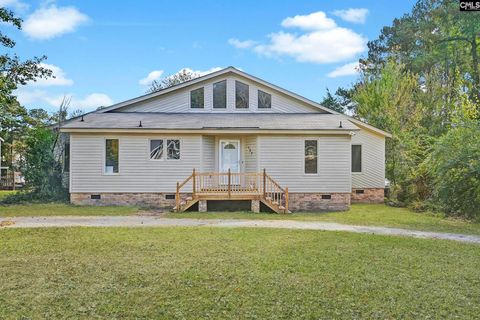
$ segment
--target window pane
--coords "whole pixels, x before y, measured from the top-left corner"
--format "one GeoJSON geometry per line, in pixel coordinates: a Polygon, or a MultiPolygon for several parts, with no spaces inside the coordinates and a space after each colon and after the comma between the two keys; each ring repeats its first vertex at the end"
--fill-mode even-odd
{"type": "Polygon", "coordinates": [[[226,108],[226,80],[224,80],[213,84],[213,108],[226,108]]]}
{"type": "Polygon", "coordinates": [[[260,90],[258,90],[258,108],[271,108],[271,95],[267,93],[260,90]]]}
{"type": "Polygon", "coordinates": [[[361,172],[362,170],[362,161],[361,157],[362,147],[361,145],[352,145],[352,172],[361,172]]]}
{"type": "Polygon", "coordinates": [[[163,140],[150,140],[150,159],[154,159],[157,160],[162,158],[163,154],[163,140]]]}
{"type": "Polygon", "coordinates": [[[105,173],[118,173],[119,171],[119,140],[117,139],[106,139],[106,144],[105,165],[105,173]]]}
{"type": "Polygon", "coordinates": [[[167,140],[167,159],[180,159],[180,140],[167,140]]]}
{"type": "Polygon", "coordinates": [[[204,108],[204,89],[203,87],[192,91],[191,92],[191,108],[204,108]]]}
{"type": "Polygon", "coordinates": [[[318,165],[317,158],[318,153],[317,146],[317,140],[306,140],[305,143],[305,173],[317,173],[317,163],[318,165]]]}
{"type": "Polygon", "coordinates": [[[236,81],[236,108],[248,108],[249,106],[249,86],[245,84],[238,81],[236,81]]]}
{"type": "Polygon", "coordinates": [[[70,170],[70,145],[69,143],[65,143],[64,148],[64,172],[69,172],[70,170]]]}

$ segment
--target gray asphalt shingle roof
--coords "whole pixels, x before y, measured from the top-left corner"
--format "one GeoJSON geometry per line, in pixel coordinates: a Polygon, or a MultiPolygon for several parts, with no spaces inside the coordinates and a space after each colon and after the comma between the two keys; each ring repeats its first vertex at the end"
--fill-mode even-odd
{"type": "Polygon", "coordinates": [[[297,114],[277,113],[122,113],[91,113],[84,116],[84,122],[80,121],[80,118],[69,121],[62,126],[63,129],[139,129],[139,123],[142,122],[142,129],[187,129],[191,130],[214,129],[241,129],[264,130],[356,130],[359,128],[351,122],[345,117],[341,115],[326,114],[318,113],[301,113],[297,114]],[[342,128],[340,128],[340,120],[342,123],[342,128]]]}

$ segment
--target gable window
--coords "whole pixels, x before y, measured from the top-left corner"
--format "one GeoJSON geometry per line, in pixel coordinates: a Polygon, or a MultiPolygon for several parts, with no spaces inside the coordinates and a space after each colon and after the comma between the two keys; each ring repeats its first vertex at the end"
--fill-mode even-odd
{"type": "Polygon", "coordinates": [[[204,89],[203,87],[191,91],[190,93],[191,103],[191,108],[204,108],[204,89]]]}
{"type": "Polygon", "coordinates": [[[163,154],[163,140],[150,140],[150,159],[155,160],[163,159],[162,158],[163,154]]]}
{"type": "Polygon", "coordinates": [[[269,94],[263,91],[259,90],[258,91],[258,108],[271,108],[271,94],[269,94]]]}
{"type": "Polygon", "coordinates": [[[240,109],[244,109],[249,108],[249,86],[241,82],[237,81],[235,83],[235,92],[236,108],[240,109]]]}
{"type": "Polygon", "coordinates": [[[111,174],[118,173],[119,171],[119,140],[117,139],[106,139],[105,142],[105,174],[111,174]]]}
{"type": "Polygon", "coordinates": [[[174,139],[168,139],[167,142],[167,159],[173,159],[177,160],[180,159],[180,140],[174,139]]]}
{"type": "Polygon", "coordinates": [[[316,140],[305,140],[304,149],[305,154],[304,163],[305,173],[308,174],[316,174],[318,171],[318,141],[316,140]]]}
{"type": "Polygon", "coordinates": [[[360,145],[352,145],[351,157],[352,157],[351,161],[352,165],[352,172],[362,172],[362,146],[360,145]]]}
{"type": "Polygon", "coordinates": [[[213,108],[226,108],[226,80],[224,80],[213,84],[213,108]]]}
{"type": "Polygon", "coordinates": [[[69,172],[70,170],[70,143],[65,143],[64,148],[63,165],[63,171],[65,172],[69,172]]]}

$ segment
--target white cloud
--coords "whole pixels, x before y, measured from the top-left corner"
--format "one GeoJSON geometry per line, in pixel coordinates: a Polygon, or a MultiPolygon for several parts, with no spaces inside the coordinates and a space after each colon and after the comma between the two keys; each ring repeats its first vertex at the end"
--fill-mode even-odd
{"type": "Polygon", "coordinates": [[[72,32],[80,25],[88,21],[88,16],[82,13],[74,7],[58,7],[54,5],[41,8],[35,11],[29,16],[28,16],[23,25],[23,32],[28,36],[34,39],[50,39],[66,33],[72,32]]]}
{"type": "Polygon", "coordinates": [[[211,73],[216,72],[224,68],[220,67],[213,67],[207,70],[194,70],[187,68],[186,69],[190,71],[199,75],[199,76],[203,76],[211,73]]]}
{"type": "Polygon", "coordinates": [[[353,62],[346,64],[337,68],[331,72],[327,74],[328,77],[333,78],[345,76],[355,75],[359,73],[359,63],[357,62],[353,62]]]}
{"type": "Polygon", "coordinates": [[[143,86],[147,86],[151,84],[153,81],[158,80],[159,80],[164,72],[163,70],[155,70],[151,72],[150,72],[146,77],[140,80],[139,79],[139,84],[143,86]]]}
{"type": "Polygon", "coordinates": [[[320,11],[305,15],[297,15],[293,17],[288,17],[282,21],[281,25],[286,28],[293,27],[297,27],[306,30],[316,30],[331,29],[336,27],[335,21],[327,17],[325,13],[320,11]]]}
{"type": "Polygon", "coordinates": [[[228,40],[228,43],[233,46],[240,49],[244,49],[253,47],[257,42],[252,40],[248,40],[242,41],[238,39],[234,38],[232,38],[228,40]]]}
{"type": "Polygon", "coordinates": [[[365,51],[366,48],[367,38],[349,29],[337,26],[333,20],[327,17],[324,12],[319,11],[308,15],[299,15],[287,18],[282,21],[282,26],[286,28],[296,27],[305,31],[302,34],[283,31],[276,32],[269,35],[270,41],[266,43],[250,46],[245,46],[245,48],[250,48],[259,54],[269,57],[289,56],[300,62],[308,62],[321,64],[338,62],[348,60],[365,51]]]}
{"type": "Polygon", "coordinates": [[[12,8],[18,11],[24,11],[28,9],[29,7],[29,5],[21,1],[17,0],[0,0],[0,7],[7,7],[12,8]]]}
{"type": "Polygon", "coordinates": [[[339,17],[345,21],[354,23],[358,23],[362,24],[366,22],[366,18],[369,12],[369,10],[364,8],[348,8],[350,9],[342,10],[337,10],[333,12],[334,15],[339,17]]]}
{"type": "Polygon", "coordinates": [[[39,107],[43,107],[47,105],[55,109],[59,107],[64,97],[67,96],[71,97],[70,106],[71,109],[82,109],[86,111],[91,111],[101,106],[108,106],[113,104],[113,100],[108,95],[101,93],[92,93],[80,98],[72,94],[58,95],[54,95],[50,94],[46,91],[37,89],[33,90],[29,90],[26,86],[17,90],[16,91],[17,98],[22,105],[35,105],[39,107]]]}
{"type": "Polygon", "coordinates": [[[29,82],[30,86],[42,87],[49,86],[68,86],[73,85],[74,81],[71,79],[67,78],[66,73],[59,67],[55,65],[43,63],[40,63],[41,66],[51,70],[54,77],[49,78],[45,79],[43,78],[36,80],[38,81],[33,81],[29,82]]]}

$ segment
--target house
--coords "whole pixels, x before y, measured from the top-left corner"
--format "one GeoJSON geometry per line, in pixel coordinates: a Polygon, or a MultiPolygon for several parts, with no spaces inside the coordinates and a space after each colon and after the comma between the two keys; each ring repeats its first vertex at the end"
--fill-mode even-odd
{"type": "Polygon", "coordinates": [[[324,107],[312,101],[234,68],[230,67],[178,85],[113,105],[67,122],[61,127],[61,131],[69,134],[68,160],[70,200],[73,204],[125,205],[145,205],[174,208],[178,211],[194,208],[203,211],[221,204],[247,205],[254,211],[259,211],[260,207],[278,212],[330,210],[347,210],[352,202],[382,202],[384,198],[385,174],[385,139],[389,134],[372,126],[324,107]]]}

